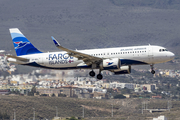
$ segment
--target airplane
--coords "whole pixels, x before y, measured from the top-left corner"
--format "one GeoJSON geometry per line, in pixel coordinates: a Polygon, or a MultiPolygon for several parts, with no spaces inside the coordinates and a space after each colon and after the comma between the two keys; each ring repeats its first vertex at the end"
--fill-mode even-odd
{"type": "Polygon", "coordinates": [[[10,55],[5,55],[8,57],[7,61],[18,64],[31,66],[36,67],[51,69],[65,70],[70,69],[92,69],[89,73],[90,76],[94,77],[95,75],[94,69],[99,69],[99,72],[96,77],[100,80],[103,78],[101,71],[106,70],[113,72],[115,75],[124,74],[130,74],[131,72],[131,66],[134,65],[150,65],[152,74],[155,74],[154,65],[155,64],[159,63],[163,63],[171,60],[175,57],[174,53],[173,53],[169,51],[165,48],[160,46],[151,45],[137,46],[127,47],[105,48],[99,49],[77,50],[72,50],[64,47],[59,44],[57,40],[53,37],[51,37],[56,47],[63,51],[57,52],[49,52],[45,53],[40,51],[35,47],[32,44],[20,31],[18,28],[10,28],[9,30],[11,35],[14,46],[16,52],[16,56],[10,55]]]}

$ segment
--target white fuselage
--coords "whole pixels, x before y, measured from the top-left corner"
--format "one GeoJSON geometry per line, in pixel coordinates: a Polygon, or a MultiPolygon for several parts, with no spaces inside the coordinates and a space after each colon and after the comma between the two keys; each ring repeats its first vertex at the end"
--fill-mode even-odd
{"type": "MultiPolygon", "coordinates": [[[[148,45],[150,46],[141,46],[125,47],[109,48],[99,49],[79,50],[77,51],[79,52],[105,59],[108,58],[119,58],[121,61],[121,66],[141,65],[148,64],[154,64],[166,62],[171,60],[174,58],[174,54],[172,52],[168,51],[163,47],[159,46],[154,46],[148,45]]],[[[87,68],[91,68],[91,66],[87,66],[83,61],[84,60],[79,60],[75,57],[72,57],[67,54],[67,52],[50,52],[46,53],[42,53],[20,56],[23,58],[31,59],[27,62],[24,62],[16,60],[14,63],[28,65],[36,67],[40,67],[52,69],[70,69],[87,68]]],[[[10,61],[13,62],[13,60],[10,61]]]]}

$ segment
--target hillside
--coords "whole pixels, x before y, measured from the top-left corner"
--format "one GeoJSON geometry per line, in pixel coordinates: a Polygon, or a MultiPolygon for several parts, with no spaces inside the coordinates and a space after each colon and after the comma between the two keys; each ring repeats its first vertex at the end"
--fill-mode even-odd
{"type": "Polygon", "coordinates": [[[60,0],[55,0],[51,1],[47,0],[33,0],[29,1],[19,0],[11,4],[13,2],[10,0],[6,0],[4,1],[0,1],[0,17],[0,32],[1,40],[0,49],[10,50],[14,50],[10,35],[8,29],[14,27],[18,27],[32,43],[43,51],[59,51],[55,47],[50,37],[50,36],[54,36],[62,45],[71,49],[84,49],[97,48],[112,47],[123,46],[146,45],[148,44],[164,46],[178,55],[180,55],[179,51],[180,37],[179,30],[180,32],[180,23],[179,19],[180,9],[180,2],[177,0],[153,0],[149,1],[139,0],[92,0],[76,0],[78,1],[70,0],[66,1],[60,0]]]}
{"type": "Polygon", "coordinates": [[[143,6],[156,8],[161,9],[180,9],[179,5],[180,3],[180,1],[178,0],[162,0],[164,1],[160,0],[151,0],[147,1],[141,0],[110,0],[114,5],[121,6],[143,6]]]}
{"type": "Polygon", "coordinates": [[[38,97],[18,96],[2,96],[1,94],[0,99],[0,112],[2,113],[6,113],[12,118],[14,110],[12,109],[15,109],[16,113],[16,118],[19,119],[28,119],[28,118],[32,119],[33,115],[33,108],[35,108],[36,119],[41,119],[46,118],[50,119],[53,118],[56,114],[56,105],[58,109],[58,116],[63,117],[68,117],[73,116],[82,117],[82,110],[83,110],[82,106],[84,106],[84,113],[86,120],[96,120],[97,118],[100,120],[107,120],[111,119],[111,117],[112,105],[111,105],[113,102],[113,112],[114,118],[112,118],[112,120],[127,120],[125,119],[132,120],[143,120],[148,117],[156,117],[163,114],[164,115],[169,118],[168,119],[168,120],[172,120],[179,119],[180,117],[179,113],[180,107],[179,101],[173,101],[172,103],[172,107],[171,112],[167,111],[168,112],[158,113],[153,113],[145,112],[145,110],[143,116],[141,113],[141,106],[143,101],[146,101],[148,104],[148,108],[152,109],[156,109],[161,108],[166,109],[167,107],[167,100],[163,100],[143,99],[134,99],[112,100],[103,100],[85,99],[67,98],[61,97],[55,98],[57,97],[38,97]]]}

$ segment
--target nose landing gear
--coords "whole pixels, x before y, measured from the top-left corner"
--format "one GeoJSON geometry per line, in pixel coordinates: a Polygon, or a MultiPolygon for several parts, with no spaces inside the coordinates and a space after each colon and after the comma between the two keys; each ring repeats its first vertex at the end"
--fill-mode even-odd
{"type": "Polygon", "coordinates": [[[150,65],[151,69],[151,73],[154,74],[155,74],[154,65],[152,65],[154,64],[150,65]]]}

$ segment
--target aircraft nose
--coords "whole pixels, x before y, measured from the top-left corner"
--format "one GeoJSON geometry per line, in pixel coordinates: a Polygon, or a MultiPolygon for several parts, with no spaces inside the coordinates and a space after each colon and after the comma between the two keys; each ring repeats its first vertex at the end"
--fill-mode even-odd
{"type": "Polygon", "coordinates": [[[171,60],[174,59],[175,55],[174,53],[170,52],[169,56],[171,60]]]}

